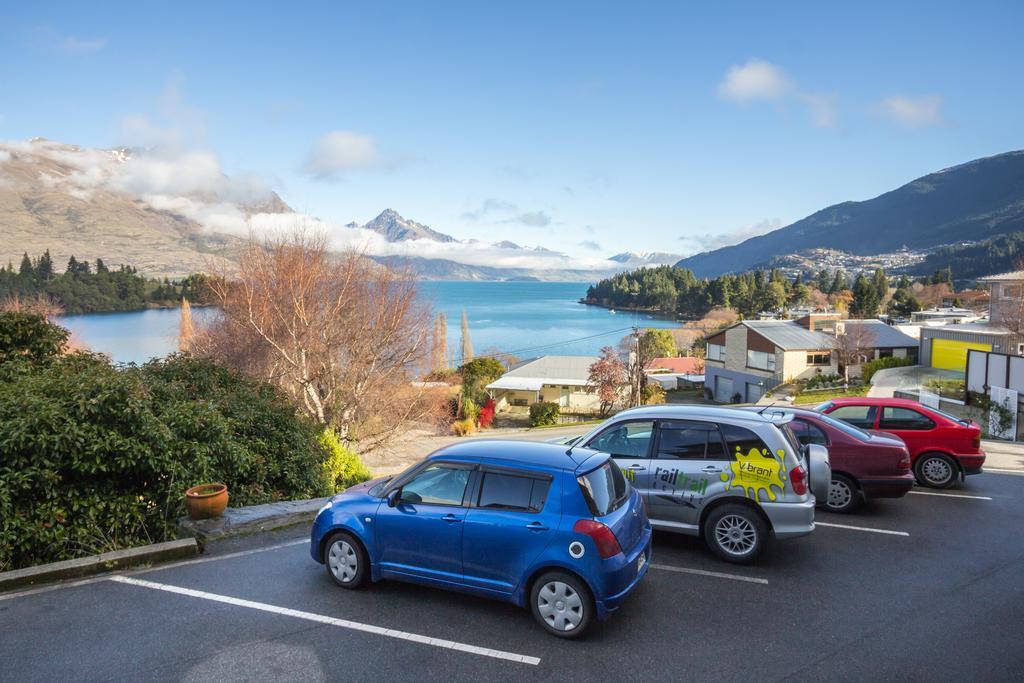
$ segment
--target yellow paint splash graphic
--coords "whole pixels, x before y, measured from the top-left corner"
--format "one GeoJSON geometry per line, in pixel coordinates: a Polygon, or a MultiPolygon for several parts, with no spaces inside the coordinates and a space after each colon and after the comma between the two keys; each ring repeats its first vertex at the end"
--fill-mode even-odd
{"type": "Polygon", "coordinates": [[[725,490],[735,487],[743,489],[745,495],[755,501],[760,501],[760,492],[764,491],[769,501],[774,501],[778,497],[772,487],[777,487],[780,495],[784,490],[786,477],[785,452],[779,449],[774,457],[766,450],[751,449],[747,455],[743,455],[738,446],[735,455],[735,461],[731,463],[730,470],[720,475],[722,481],[726,483],[725,490]]]}

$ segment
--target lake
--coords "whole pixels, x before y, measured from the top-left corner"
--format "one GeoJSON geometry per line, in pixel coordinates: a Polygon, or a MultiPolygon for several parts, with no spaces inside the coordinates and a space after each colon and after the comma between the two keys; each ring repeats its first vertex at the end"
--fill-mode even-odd
{"type": "MultiPolygon", "coordinates": [[[[633,326],[667,328],[678,327],[679,323],[654,317],[648,314],[619,311],[612,313],[608,309],[578,304],[588,287],[587,283],[428,281],[420,284],[421,293],[433,305],[435,312],[443,312],[447,315],[449,356],[458,356],[460,347],[460,320],[463,309],[467,312],[474,351],[479,355],[496,348],[523,358],[549,354],[597,354],[601,347],[616,344],[633,326]]],[[[116,363],[143,362],[176,350],[180,313],[179,309],[154,309],[135,312],[62,316],[59,321],[92,350],[110,355],[116,363]]],[[[193,314],[197,321],[214,312],[210,309],[193,308],[193,314]]]]}

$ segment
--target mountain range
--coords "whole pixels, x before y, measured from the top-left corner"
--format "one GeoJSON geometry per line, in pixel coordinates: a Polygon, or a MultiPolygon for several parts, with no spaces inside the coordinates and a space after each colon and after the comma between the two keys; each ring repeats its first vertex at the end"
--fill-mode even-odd
{"type": "Polygon", "coordinates": [[[618,254],[610,258],[581,259],[541,247],[527,247],[508,240],[491,243],[459,239],[387,209],[366,223],[331,224],[297,213],[274,192],[252,177],[230,177],[222,172],[214,157],[200,153],[157,153],[123,148],[106,150],[85,148],[39,138],[24,142],[0,142],[0,263],[18,263],[23,253],[37,255],[48,249],[59,268],[70,256],[91,261],[101,257],[109,265],[130,264],[149,277],[177,277],[210,268],[211,263],[228,265],[249,232],[311,223],[324,230],[337,248],[356,248],[378,262],[409,268],[423,279],[532,280],[588,281],[643,265],[670,264],[680,257],[672,254],[618,254]]]}
{"type": "Polygon", "coordinates": [[[828,248],[858,255],[866,255],[897,251],[903,247],[921,250],[964,241],[977,241],[1024,229],[1024,151],[1013,151],[976,160],[926,175],[896,189],[866,201],[848,201],[828,207],[787,226],[733,245],[694,255],[680,260],[677,265],[691,269],[698,277],[714,277],[727,272],[738,272],[765,265],[772,259],[812,248],[828,248]]]}

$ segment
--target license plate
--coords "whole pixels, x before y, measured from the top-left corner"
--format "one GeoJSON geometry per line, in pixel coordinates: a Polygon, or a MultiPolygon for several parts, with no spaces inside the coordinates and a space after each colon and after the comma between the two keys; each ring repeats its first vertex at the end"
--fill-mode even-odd
{"type": "Polygon", "coordinates": [[[637,562],[637,572],[639,573],[643,568],[646,564],[647,560],[645,552],[642,552],[639,556],[637,562]]]}

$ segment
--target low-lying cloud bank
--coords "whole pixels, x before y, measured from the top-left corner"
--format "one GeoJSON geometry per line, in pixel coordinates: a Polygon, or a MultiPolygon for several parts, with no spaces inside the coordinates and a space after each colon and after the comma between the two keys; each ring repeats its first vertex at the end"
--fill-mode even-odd
{"type": "Polygon", "coordinates": [[[0,186],[24,190],[43,189],[63,192],[79,200],[102,202],[104,193],[125,193],[157,210],[186,217],[208,232],[239,236],[275,234],[301,228],[325,231],[337,250],[354,249],[371,256],[398,256],[449,260],[468,265],[539,270],[612,270],[619,264],[602,258],[577,258],[541,249],[509,248],[472,240],[443,243],[431,240],[391,242],[372,230],[347,226],[285,209],[267,183],[255,175],[226,176],[216,155],[208,151],[166,146],[143,150],[124,149],[106,150],[80,148],[42,139],[27,141],[0,141],[0,186]],[[6,164],[19,164],[20,173],[11,173],[6,164]],[[265,209],[272,203],[277,206],[276,212],[265,209]]]}

